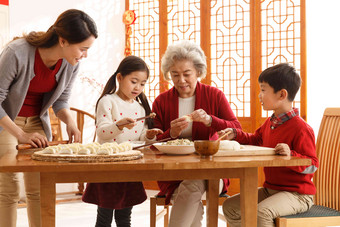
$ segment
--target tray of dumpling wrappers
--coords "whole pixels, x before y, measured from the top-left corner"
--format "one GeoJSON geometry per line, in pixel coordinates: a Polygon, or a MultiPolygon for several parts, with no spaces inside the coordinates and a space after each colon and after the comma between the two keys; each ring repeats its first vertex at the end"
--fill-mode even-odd
{"type": "Polygon", "coordinates": [[[236,141],[222,140],[221,139],[219,148],[218,152],[213,156],[246,156],[267,155],[275,155],[275,151],[274,148],[263,147],[259,146],[247,145],[241,145],[236,141]]]}

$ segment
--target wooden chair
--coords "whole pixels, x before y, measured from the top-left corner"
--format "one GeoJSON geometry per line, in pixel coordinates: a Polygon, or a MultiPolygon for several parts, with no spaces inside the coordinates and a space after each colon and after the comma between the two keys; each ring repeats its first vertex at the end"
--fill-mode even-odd
{"type": "MultiPolygon", "coordinates": [[[[85,120],[85,116],[87,116],[92,119],[95,120],[95,116],[84,111],[76,108],[71,107],[70,110],[76,112],[76,118],[77,126],[81,133],[81,144],[83,141],[83,136],[85,120]]],[[[84,182],[78,182],[78,192],[75,194],[79,195],[82,195],[84,191],[84,182]]],[[[94,136],[92,142],[95,142],[96,137],[96,133],[94,131],[94,136]]]]}
{"type": "Polygon", "coordinates": [[[319,160],[320,164],[319,168],[316,172],[313,179],[317,190],[314,200],[315,205],[308,211],[300,214],[281,217],[276,219],[276,226],[279,227],[300,226],[309,227],[332,226],[340,226],[340,108],[327,108],[324,112],[318,135],[316,147],[317,156],[319,160]]]}
{"type": "MultiPolygon", "coordinates": [[[[83,142],[84,137],[84,133],[85,119],[89,119],[93,120],[93,126],[94,124],[95,116],[85,111],[76,108],[70,107],[71,112],[76,112],[76,118],[77,126],[81,133],[81,142],[83,142]]],[[[62,140],[62,135],[61,122],[54,114],[52,109],[50,107],[50,112],[49,112],[51,120],[52,132],[54,140],[62,140]]],[[[76,195],[82,195],[84,190],[84,183],[79,181],[78,186],[78,192],[76,192],[76,195]]],[[[96,134],[94,131],[94,136],[92,141],[90,142],[94,142],[96,138],[96,134]]]]}
{"type": "MultiPolygon", "coordinates": [[[[150,198],[150,227],[156,227],[156,222],[161,218],[165,219],[164,220],[164,227],[168,227],[169,219],[169,207],[173,204],[165,205],[165,197],[153,196],[151,197],[150,198]],[[163,209],[159,212],[157,214],[157,206],[163,206],[163,209]]],[[[219,199],[219,205],[222,205],[223,203],[229,196],[225,194],[220,194],[219,199]]],[[[226,222],[225,216],[219,213],[218,218],[226,222]]],[[[202,200],[204,206],[205,204],[206,206],[206,200],[202,200]]]]}

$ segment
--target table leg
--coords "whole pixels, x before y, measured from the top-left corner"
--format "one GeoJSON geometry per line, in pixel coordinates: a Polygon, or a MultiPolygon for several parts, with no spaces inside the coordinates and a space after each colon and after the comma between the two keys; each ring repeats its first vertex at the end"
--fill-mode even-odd
{"type": "Polygon", "coordinates": [[[207,187],[206,198],[207,222],[206,220],[207,227],[217,227],[218,225],[218,208],[219,196],[218,198],[219,192],[219,182],[218,178],[217,180],[213,179],[215,180],[208,180],[207,187]]]}
{"type": "Polygon", "coordinates": [[[256,226],[257,220],[257,210],[258,194],[257,190],[258,180],[258,169],[259,168],[256,167],[252,168],[245,168],[244,170],[244,174],[240,180],[240,197],[241,215],[241,219],[242,227],[252,227],[256,226]]]}
{"type": "Polygon", "coordinates": [[[55,212],[56,190],[56,185],[54,179],[54,175],[49,173],[40,173],[40,196],[41,206],[40,204],[41,210],[41,226],[44,226],[55,227],[55,212]]]}

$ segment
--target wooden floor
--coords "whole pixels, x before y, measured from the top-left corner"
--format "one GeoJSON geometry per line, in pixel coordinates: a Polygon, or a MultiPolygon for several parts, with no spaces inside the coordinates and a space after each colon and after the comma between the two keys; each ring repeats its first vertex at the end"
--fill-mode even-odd
{"type": "MultiPolygon", "coordinates": [[[[97,206],[85,203],[75,200],[74,201],[65,203],[61,202],[58,203],[56,209],[56,226],[59,227],[95,227],[96,211],[97,206]]],[[[144,203],[141,204],[134,207],[132,211],[132,227],[149,227],[149,206],[150,202],[148,198],[144,203]]],[[[17,227],[28,227],[26,207],[18,208],[18,218],[17,227]]],[[[148,196],[155,195],[158,191],[147,190],[148,196]]],[[[163,227],[163,220],[159,220],[157,223],[157,227],[163,227]]],[[[225,227],[225,223],[219,220],[219,227],[225,227]]],[[[206,226],[205,215],[201,226],[206,226]]],[[[56,199],[68,198],[67,194],[56,199]]],[[[116,226],[113,222],[112,226],[116,226]]]]}

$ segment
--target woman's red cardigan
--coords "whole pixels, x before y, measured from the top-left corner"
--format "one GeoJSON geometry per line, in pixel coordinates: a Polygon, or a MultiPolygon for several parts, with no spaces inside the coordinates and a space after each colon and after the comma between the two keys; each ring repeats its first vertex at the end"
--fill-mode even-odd
{"type": "MultiPolygon", "coordinates": [[[[192,140],[216,140],[218,137],[217,132],[226,128],[241,128],[241,125],[235,116],[223,92],[214,87],[197,82],[195,94],[196,95],[195,102],[195,110],[202,109],[212,116],[212,122],[210,127],[206,127],[202,122],[193,122],[192,133],[192,140]]],[[[169,90],[159,95],[155,100],[153,104],[152,110],[156,115],[154,122],[154,128],[158,128],[164,131],[164,133],[157,136],[157,140],[159,140],[170,137],[170,122],[178,118],[178,96],[178,92],[174,87],[169,90]]],[[[168,204],[175,189],[177,188],[181,181],[159,181],[158,183],[160,190],[159,196],[163,196],[166,195],[166,201],[168,204]]],[[[224,178],[224,192],[226,192],[229,185],[229,180],[224,178]]]]}

